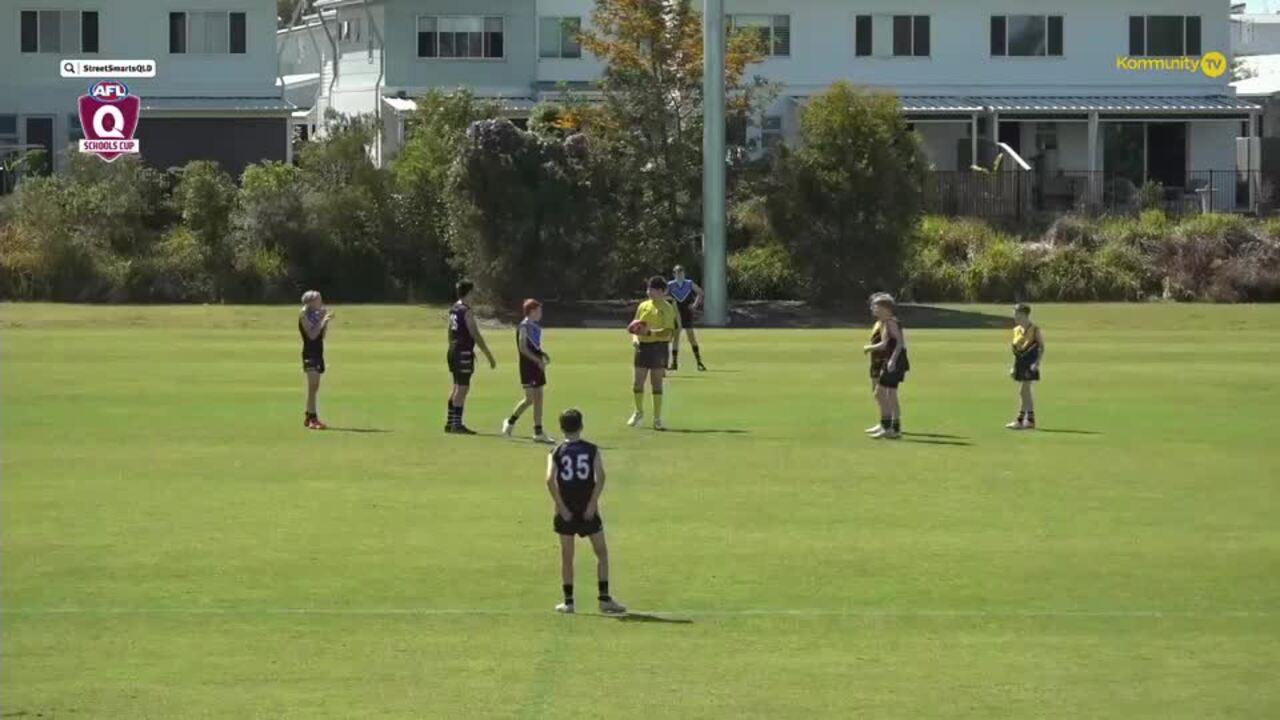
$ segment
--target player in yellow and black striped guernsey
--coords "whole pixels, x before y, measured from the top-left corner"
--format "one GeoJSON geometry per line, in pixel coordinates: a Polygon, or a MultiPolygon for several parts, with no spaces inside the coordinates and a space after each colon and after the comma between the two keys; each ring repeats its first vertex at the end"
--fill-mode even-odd
{"type": "Polygon", "coordinates": [[[670,345],[678,326],[677,309],[667,298],[667,281],[658,275],[649,280],[647,289],[648,299],[640,303],[631,327],[641,326],[641,331],[632,335],[635,349],[633,395],[636,409],[627,424],[636,428],[643,420],[644,385],[647,377],[652,389],[654,417],[653,426],[655,430],[665,430],[662,420],[663,389],[670,345]]]}
{"type": "Polygon", "coordinates": [[[1010,372],[1011,376],[1020,386],[1020,410],[1016,419],[1005,426],[1010,429],[1017,430],[1036,429],[1036,419],[1032,383],[1040,381],[1040,366],[1044,356],[1045,349],[1043,335],[1039,327],[1030,321],[1031,307],[1020,302],[1015,308],[1014,314],[1015,326],[1013,331],[1012,348],[1014,363],[1010,372]]]}

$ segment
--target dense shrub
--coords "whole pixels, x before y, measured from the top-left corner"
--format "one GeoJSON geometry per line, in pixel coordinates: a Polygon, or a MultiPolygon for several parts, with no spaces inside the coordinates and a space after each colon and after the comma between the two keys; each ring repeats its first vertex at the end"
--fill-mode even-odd
{"type": "Polygon", "coordinates": [[[1037,268],[1035,278],[1032,284],[1031,296],[1038,300],[1057,301],[1076,301],[1100,299],[1095,285],[1096,269],[1092,255],[1085,248],[1074,245],[1054,248],[1037,268]]]}
{"type": "Polygon", "coordinates": [[[810,101],[801,118],[800,145],[794,153],[781,152],[769,205],[772,224],[788,243],[801,272],[808,278],[813,300],[820,302],[862,301],[874,290],[892,286],[899,280],[905,240],[916,227],[921,211],[921,191],[925,164],[918,135],[910,130],[894,96],[864,92],[840,81],[810,101]]]}
{"type": "Polygon", "coordinates": [[[804,283],[797,271],[786,248],[779,244],[763,244],[743,248],[728,257],[728,284],[731,297],[741,300],[789,300],[802,299],[807,293],[804,283]]]}

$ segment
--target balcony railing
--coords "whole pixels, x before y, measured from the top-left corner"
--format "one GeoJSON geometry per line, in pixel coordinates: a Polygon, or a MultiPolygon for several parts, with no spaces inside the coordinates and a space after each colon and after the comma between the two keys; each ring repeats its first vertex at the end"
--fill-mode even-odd
{"type": "Polygon", "coordinates": [[[1265,181],[1260,171],[1212,170],[1194,170],[1187,173],[1185,184],[1178,186],[1150,184],[1141,185],[1118,173],[1100,172],[1063,172],[1046,178],[1033,172],[932,171],[927,174],[923,189],[924,204],[927,212],[946,215],[1014,219],[1022,219],[1033,214],[1060,212],[1102,213],[1137,212],[1146,209],[1161,209],[1173,215],[1208,212],[1248,212],[1268,209],[1277,203],[1280,189],[1265,181]]]}

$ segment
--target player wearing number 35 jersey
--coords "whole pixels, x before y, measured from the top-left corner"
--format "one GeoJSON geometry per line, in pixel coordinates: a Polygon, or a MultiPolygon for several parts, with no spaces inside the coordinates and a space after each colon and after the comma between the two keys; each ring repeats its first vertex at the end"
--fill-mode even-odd
{"type": "Polygon", "coordinates": [[[571,408],[560,415],[560,427],[567,439],[550,454],[547,467],[546,485],[556,507],[553,525],[561,544],[563,602],[555,608],[560,613],[575,613],[574,594],[574,567],[575,535],[589,538],[598,560],[598,599],[601,612],[611,614],[625,613],[625,608],[613,600],[609,592],[608,554],[599,503],[605,482],[604,464],[598,447],[582,439],[583,417],[580,411],[571,408]]]}

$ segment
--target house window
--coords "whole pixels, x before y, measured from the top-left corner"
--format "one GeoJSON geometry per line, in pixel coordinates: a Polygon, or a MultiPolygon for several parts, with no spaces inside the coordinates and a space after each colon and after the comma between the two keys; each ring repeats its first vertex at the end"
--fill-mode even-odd
{"type": "Polygon", "coordinates": [[[930,53],[930,16],[894,15],[893,20],[893,56],[898,57],[927,57],[930,53]]]}
{"type": "Polygon", "coordinates": [[[789,57],[791,53],[790,32],[790,15],[734,15],[729,18],[729,26],[730,30],[746,29],[750,32],[758,33],[763,43],[767,56],[774,57],[789,57]]]}
{"type": "Polygon", "coordinates": [[[761,130],[761,143],[763,148],[767,151],[772,151],[783,144],[783,124],[781,116],[766,116],[763,120],[761,130]]]}
{"type": "Polygon", "coordinates": [[[95,54],[99,52],[98,22],[98,12],[94,11],[22,11],[20,17],[20,44],[22,53],[67,53],[71,54],[88,53],[95,54]]]}
{"type": "Polygon", "coordinates": [[[1199,56],[1202,52],[1201,16],[1131,16],[1129,33],[1130,39],[1130,55],[1156,57],[1199,56]]]}
{"type": "Polygon", "coordinates": [[[991,55],[998,57],[1059,57],[1064,55],[1064,28],[1063,15],[1010,15],[1006,16],[991,16],[991,55]]]}
{"type": "Polygon", "coordinates": [[[16,144],[18,137],[18,117],[14,114],[0,114],[0,144],[9,143],[16,144]]]}
{"type": "Polygon", "coordinates": [[[242,12],[208,11],[192,12],[173,12],[169,14],[169,41],[171,54],[243,54],[247,51],[246,14],[242,12]]]}
{"type": "Polygon", "coordinates": [[[581,17],[574,16],[570,17],[541,17],[539,24],[539,53],[541,58],[550,59],[577,59],[582,57],[582,51],[579,39],[582,21],[581,17]]]}
{"type": "Polygon", "coordinates": [[[78,113],[73,113],[68,115],[68,139],[70,144],[78,144],[78,141],[85,137],[78,113]]]}
{"type": "Polygon", "coordinates": [[[855,36],[854,41],[855,56],[860,57],[870,57],[873,53],[873,20],[871,15],[858,15],[855,19],[855,36]]]}
{"type": "Polygon", "coordinates": [[[500,59],[504,57],[504,21],[503,17],[487,16],[420,16],[418,20],[418,58],[466,59],[500,59]]]}

